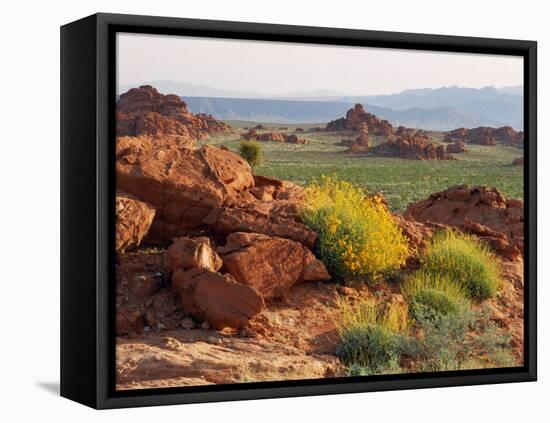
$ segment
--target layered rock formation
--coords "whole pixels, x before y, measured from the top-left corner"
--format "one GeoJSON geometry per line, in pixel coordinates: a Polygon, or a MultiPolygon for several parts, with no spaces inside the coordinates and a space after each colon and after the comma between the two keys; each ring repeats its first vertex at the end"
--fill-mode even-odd
{"type": "Polygon", "coordinates": [[[444,141],[449,142],[461,141],[467,143],[492,146],[498,143],[507,144],[523,144],[524,136],[523,131],[516,131],[512,128],[508,126],[498,127],[500,128],[482,127],[469,129],[465,128],[460,128],[447,132],[445,135],[444,141]]]}
{"type": "Polygon", "coordinates": [[[353,108],[348,110],[345,117],[329,122],[325,129],[328,131],[359,130],[363,124],[366,124],[369,129],[374,135],[389,136],[393,134],[393,126],[386,120],[380,119],[373,114],[366,112],[361,104],[356,104],[353,108]]]}

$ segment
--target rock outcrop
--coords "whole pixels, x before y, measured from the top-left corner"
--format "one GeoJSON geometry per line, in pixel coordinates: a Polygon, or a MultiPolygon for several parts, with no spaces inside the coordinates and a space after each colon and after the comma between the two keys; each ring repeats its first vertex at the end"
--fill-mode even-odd
{"type": "Polygon", "coordinates": [[[139,246],[149,229],[155,215],[155,208],[149,204],[139,200],[129,194],[122,192],[117,192],[115,203],[116,219],[115,242],[115,250],[118,252],[123,252],[130,248],[139,246]]]}
{"type": "Polygon", "coordinates": [[[165,244],[177,237],[190,235],[190,230],[202,226],[204,219],[213,209],[232,205],[243,192],[254,186],[254,179],[249,164],[239,156],[231,152],[207,145],[194,150],[179,146],[165,139],[155,140],[145,137],[118,137],[116,147],[116,171],[118,188],[130,193],[154,206],[157,210],[148,238],[153,243],[165,244]]]}
{"type": "Polygon", "coordinates": [[[448,144],[446,148],[446,153],[450,154],[454,154],[467,153],[468,151],[463,141],[455,141],[455,142],[448,144]]]}
{"type": "Polygon", "coordinates": [[[288,239],[273,237],[255,233],[237,233],[228,236],[226,245],[219,247],[217,251],[223,259],[223,266],[222,271],[229,273],[239,282],[254,287],[266,300],[283,297],[293,285],[299,281],[329,280],[330,276],[322,262],[318,261],[308,249],[303,247],[300,243],[288,239]]]}
{"type": "Polygon", "coordinates": [[[369,152],[375,155],[381,156],[392,157],[415,160],[452,160],[455,158],[446,152],[444,146],[430,142],[428,137],[424,135],[403,135],[394,140],[389,140],[371,148],[369,152]]]}
{"type": "Polygon", "coordinates": [[[265,306],[262,296],[252,287],[238,282],[229,274],[222,274],[204,269],[194,269],[190,270],[178,269],[174,274],[172,281],[174,288],[178,293],[183,308],[197,318],[206,320],[214,328],[220,330],[226,327],[239,328],[246,327],[250,319],[259,313],[265,306]]]}
{"type": "Polygon", "coordinates": [[[523,131],[515,131],[512,127],[507,126],[497,128],[487,127],[479,127],[470,129],[464,128],[460,128],[447,132],[445,135],[444,141],[449,142],[461,141],[466,143],[492,146],[498,143],[507,144],[523,144],[524,136],[523,131]]]}
{"type": "Polygon", "coordinates": [[[254,128],[241,135],[241,138],[245,140],[255,140],[265,142],[269,141],[285,143],[296,144],[304,145],[309,143],[308,139],[299,137],[294,134],[288,134],[276,132],[266,132],[260,133],[254,128]]]}
{"type": "Polygon", "coordinates": [[[149,136],[155,138],[166,136],[173,136],[182,144],[192,146],[196,139],[207,138],[209,133],[223,131],[229,129],[228,125],[207,114],[194,114],[188,111],[186,105],[179,96],[173,94],[163,95],[151,86],[145,85],[138,88],[133,88],[121,95],[117,105],[117,136],[149,136]]]}
{"type": "Polygon", "coordinates": [[[345,117],[335,120],[329,122],[326,127],[327,131],[359,130],[363,124],[366,124],[369,129],[374,135],[389,136],[393,133],[393,126],[386,120],[380,119],[373,114],[366,112],[361,104],[356,104],[353,108],[348,110],[345,117]]]}
{"type": "Polygon", "coordinates": [[[522,258],[524,243],[524,221],[523,202],[519,200],[507,199],[496,189],[483,186],[472,186],[463,185],[453,187],[441,192],[433,194],[427,199],[416,203],[410,204],[405,212],[405,217],[424,223],[432,222],[456,227],[466,232],[472,233],[491,245],[497,253],[509,260],[516,260],[522,258]]]}

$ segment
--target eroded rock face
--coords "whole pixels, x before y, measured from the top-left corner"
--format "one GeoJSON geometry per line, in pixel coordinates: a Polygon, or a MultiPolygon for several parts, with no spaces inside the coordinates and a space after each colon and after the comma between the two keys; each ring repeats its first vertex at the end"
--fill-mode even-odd
{"type": "Polygon", "coordinates": [[[175,239],[173,243],[164,253],[164,258],[167,265],[173,272],[180,268],[187,270],[192,269],[207,269],[214,272],[219,270],[222,265],[222,261],[218,254],[213,250],[212,245],[209,239],[204,237],[194,238],[181,237],[175,239]]]}
{"type": "Polygon", "coordinates": [[[172,280],[173,285],[178,293],[182,305],[185,310],[200,319],[206,320],[214,329],[221,330],[226,327],[239,328],[246,327],[250,319],[259,313],[265,306],[262,296],[252,287],[239,283],[229,274],[222,274],[204,269],[196,269],[188,270],[178,269],[174,274],[172,280]]]}
{"type": "Polygon", "coordinates": [[[405,212],[405,217],[414,219],[420,222],[433,222],[453,226],[477,235],[483,240],[492,245],[496,252],[510,260],[515,260],[522,257],[524,242],[524,226],[523,201],[512,199],[508,200],[496,189],[483,186],[472,186],[462,185],[453,187],[441,192],[433,194],[427,199],[416,203],[410,204],[405,212]]]}
{"type": "Polygon", "coordinates": [[[479,127],[470,129],[464,128],[459,128],[446,133],[444,140],[448,142],[462,141],[467,143],[492,146],[498,143],[511,144],[523,144],[524,139],[524,135],[523,131],[515,131],[512,127],[507,126],[497,128],[487,127],[479,127]]]}
{"type": "Polygon", "coordinates": [[[345,118],[342,118],[329,122],[326,127],[326,131],[356,130],[360,130],[362,125],[366,124],[370,131],[375,135],[388,136],[393,133],[393,126],[386,120],[380,119],[373,114],[366,112],[361,104],[356,104],[353,108],[348,110],[345,118]]]}
{"type": "Polygon", "coordinates": [[[145,85],[138,88],[133,88],[121,95],[117,105],[117,136],[148,136],[158,138],[167,135],[176,136],[181,144],[189,147],[193,146],[196,139],[207,137],[209,133],[223,131],[229,129],[228,125],[216,119],[210,115],[202,114],[194,114],[189,112],[185,103],[175,94],[163,95],[151,86],[145,85]]]}
{"type": "Polygon", "coordinates": [[[316,259],[310,251],[299,243],[288,239],[278,238],[256,233],[233,233],[228,236],[226,245],[217,249],[223,260],[223,266],[222,270],[234,276],[238,282],[254,287],[265,299],[269,299],[283,297],[293,285],[299,281],[328,280],[330,276],[322,262],[316,259]]]}
{"type": "Polygon", "coordinates": [[[155,208],[149,204],[138,200],[130,194],[118,191],[116,195],[115,205],[116,215],[116,225],[115,246],[116,252],[123,252],[130,248],[139,246],[149,229],[155,215],[155,208]]]}
{"type": "Polygon", "coordinates": [[[455,158],[446,152],[444,146],[430,142],[428,137],[424,135],[403,135],[395,140],[389,140],[371,148],[369,152],[379,156],[396,157],[414,160],[452,160],[455,158]]]}
{"type": "Polygon", "coordinates": [[[157,212],[148,237],[148,241],[159,244],[167,244],[176,237],[189,235],[189,230],[203,225],[203,220],[213,209],[233,204],[243,192],[254,186],[254,180],[249,164],[239,156],[231,152],[207,145],[195,150],[187,149],[165,139],[155,140],[145,137],[118,137],[116,148],[116,168],[117,184],[119,188],[154,206],[157,212]]]}

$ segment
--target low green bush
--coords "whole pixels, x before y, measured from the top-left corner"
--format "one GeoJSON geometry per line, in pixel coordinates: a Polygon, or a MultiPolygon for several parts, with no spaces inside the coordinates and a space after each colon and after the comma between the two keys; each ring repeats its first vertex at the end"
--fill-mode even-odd
{"type": "Polygon", "coordinates": [[[398,362],[400,354],[398,350],[400,331],[407,322],[406,316],[402,317],[406,310],[397,305],[389,309],[378,306],[374,301],[364,300],[354,305],[341,303],[337,326],[341,339],[336,353],[348,367],[350,375],[369,374],[377,374],[395,372],[399,369],[398,362]]]}
{"type": "Polygon", "coordinates": [[[517,364],[511,352],[509,335],[502,332],[494,322],[490,320],[490,313],[488,309],[476,310],[465,310],[460,313],[444,315],[440,314],[434,315],[429,308],[420,308],[417,312],[415,327],[422,332],[422,336],[413,336],[403,337],[399,339],[401,343],[396,348],[413,359],[415,366],[411,371],[416,372],[428,372],[516,366],[517,364]]]}
{"type": "Polygon", "coordinates": [[[445,231],[436,234],[420,257],[421,267],[424,272],[436,278],[443,278],[457,285],[470,300],[480,301],[492,297],[497,293],[500,285],[500,277],[496,257],[485,245],[473,238],[468,236],[449,231],[445,231]]]}
{"type": "Polygon", "coordinates": [[[409,301],[409,312],[414,319],[420,310],[425,309],[431,310],[435,314],[441,314],[443,315],[459,313],[468,307],[469,302],[465,297],[465,293],[461,288],[446,277],[441,275],[435,275],[424,270],[420,270],[408,277],[402,286],[402,291],[409,301]]]}
{"type": "Polygon", "coordinates": [[[262,162],[263,158],[262,148],[259,142],[254,140],[242,140],[239,145],[239,152],[242,157],[253,167],[258,165],[262,162]]]}

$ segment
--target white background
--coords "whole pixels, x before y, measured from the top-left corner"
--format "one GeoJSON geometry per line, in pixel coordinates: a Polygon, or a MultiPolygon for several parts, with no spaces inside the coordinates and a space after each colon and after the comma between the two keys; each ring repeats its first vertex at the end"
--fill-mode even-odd
{"type": "Polygon", "coordinates": [[[410,421],[432,422],[525,421],[536,422],[549,421],[550,389],[548,363],[548,338],[541,332],[548,329],[550,306],[548,302],[548,248],[546,242],[550,235],[546,217],[550,211],[547,185],[550,181],[549,154],[550,139],[546,120],[549,116],[550,33],[545,1],[440,1],[405,0],[351,1],[247,1],[241,0],[173,1],[153,0],[52,2],[54,1],[3,1],[1,31],[0,100],[2,128],[0,132],[1,229],[0,332],[0,419],[5,422],[42,420],[105,421],[187,421],[260,422],[410,421]],[[539,240],[539,345],[539,383],[530,383],[362,394],[165,407],[97,412],[58,397],[59,311],[59,26],[98,11],[335,27],[526,39],[533,39],[539,42],[539,240]]]}

